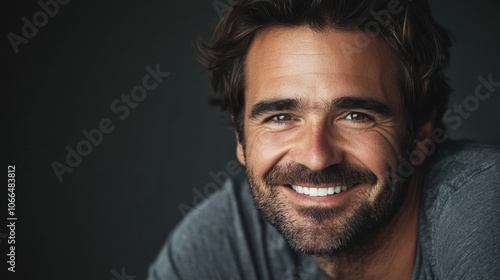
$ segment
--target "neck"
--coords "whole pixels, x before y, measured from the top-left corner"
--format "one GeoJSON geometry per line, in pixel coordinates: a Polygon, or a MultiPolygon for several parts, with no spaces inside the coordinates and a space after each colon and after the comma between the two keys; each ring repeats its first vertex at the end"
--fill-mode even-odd
{"type": "Polygon", "coordinates": [[[397,280],[411,279],[414,266],[417,246],[419,201],[422,182],[422,173],[419,168],[411,177],[407,186],[408,190],[403,202],[398,212],[390,222],[382,228],[376,236],[367,243],[347,250],[339,254],[333,255],[312,255],[313,259],[320,268],[332,279],[399,279],[397,280]]]}

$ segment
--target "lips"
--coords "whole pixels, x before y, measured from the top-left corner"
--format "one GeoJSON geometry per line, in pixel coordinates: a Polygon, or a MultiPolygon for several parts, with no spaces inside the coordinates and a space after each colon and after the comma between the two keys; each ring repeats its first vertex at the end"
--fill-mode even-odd
{"type": "Polygon", "coordinates": [[[335,186],[318,188],[312,187],[306,187],[298,185],[290,185],[291,189],[300,194],[301,194],[313,197],[324,196],[328,196],[341,193],[351,188],[354,185],[349,185],[335,186]]]}

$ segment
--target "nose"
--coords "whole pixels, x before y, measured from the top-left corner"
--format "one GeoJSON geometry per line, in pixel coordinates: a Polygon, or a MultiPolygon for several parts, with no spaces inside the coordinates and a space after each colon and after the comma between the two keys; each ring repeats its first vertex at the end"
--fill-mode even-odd
{"type": "Polygon", "coordinates": [[[341,148],[336,145],[336,141],[332,128],[325,124],[314,124],[306,128],[303,133],[297,141],[293,148],[292,159],[294,162],[299,163],[307,167],[312,171],[320,171],[332,165],[341,163],[343,159],[343,154],[341,148]]]}

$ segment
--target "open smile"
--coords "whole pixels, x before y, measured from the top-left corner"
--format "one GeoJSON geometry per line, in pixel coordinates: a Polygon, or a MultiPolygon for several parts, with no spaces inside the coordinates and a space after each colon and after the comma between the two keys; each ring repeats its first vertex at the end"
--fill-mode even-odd
{"type": "Polygon", "coordinates": [[[306,187],[298,185],[289,185],[291,189],[300,194],[301,194],[314,197],[321,196],[327,196],[341,193],[349,189],[354,185],[352,184],[350,185],[335,186],[327,187],[306,187]]]}

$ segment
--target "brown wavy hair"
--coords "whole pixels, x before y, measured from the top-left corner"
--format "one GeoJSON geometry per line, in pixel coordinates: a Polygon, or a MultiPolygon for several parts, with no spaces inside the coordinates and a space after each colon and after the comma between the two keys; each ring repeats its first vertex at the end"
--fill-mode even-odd
{"type": "Polygon", "coordinates": [[[245,103],[244,95],[245,89],[245,59],[253,38],[260,29],[270,26],[278,26],[293,27],[306,25],[315,30],[320,31],[326,28],[335,28],[341,30],[361,30],[383,40],[392,50],[398,62],[398,82],[403,97],[409,135],[413,138],[417,130],[425,121],[434,120],[434,126],[444,128],[441,119],[446,108],[451,89],[442,71],[449,61],[450,36],[432,17],[427,0],[401,0],[399,12],[390,14],[391,18],[383,23],[377,20],[376,14],[399,1],[395,0],[384,1],[380,0],[362,1],[340,0],[242,0],[236,2],[225,14],[217,25],[212,38],[209,42],[198,41],[198,50],[201,63],[206,67],[215,95],[210,104],[219,106],[223,110],[229,109],[233,119],[233,123],[240,141],[244,142],[242,111],[245,103]],[[378,29],[376,33],[372,32],[378,22],[378,29]]]}

